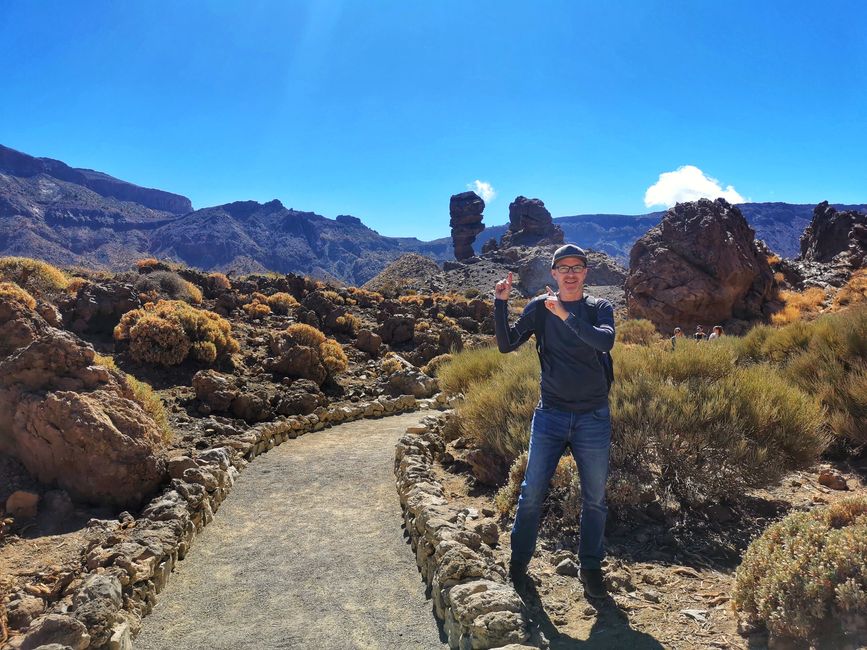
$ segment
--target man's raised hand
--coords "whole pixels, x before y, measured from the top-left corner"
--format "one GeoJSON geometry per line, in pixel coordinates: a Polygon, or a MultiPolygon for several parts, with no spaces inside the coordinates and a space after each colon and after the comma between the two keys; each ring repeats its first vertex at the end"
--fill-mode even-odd
{"type": "Polygon", "coordinates": [[[568,317],[569,313],[563,305],[558,295],[554,293],[550,287],[546,285],[547,296],[544,302],[546,308],[560,318],[560,319],[565,321],[568,317]]]}
{"type": "Polygon", "coordinates": [[[506,278],[496,283],[495,288],[495,298],[502,300],[508,300],[511,292],[513,279],[513,274],[510,270],[506,278]]]}

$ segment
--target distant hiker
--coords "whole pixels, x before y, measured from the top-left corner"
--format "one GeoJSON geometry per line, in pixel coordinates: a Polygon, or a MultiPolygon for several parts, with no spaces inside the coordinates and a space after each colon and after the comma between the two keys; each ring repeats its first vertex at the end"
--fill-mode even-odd
{"type": "Polygon", "coordinates": [[[608,393],[613,376],[610,352],[615,338],[612,303],[583,293],[587,270],[587,256],[579,246],[568,244],[557,249],[552,258],[551,274],[559,289],[556,294],[547,286],[547,293],[530,301],[513,327],[509,325],[507,302],[512,286],[512,273],[495,285],[495,329],[499,351],[505,353],[513,351],[535,334],[541,365],[541,399],[533,415],[527,464],[511,535],[510,575],[516,588],[526,585],[526,572],[536,544],[543,502],[562,452],[569,445],[580,475],[582,502],[579,551],[580,578],[589,597],[604,597],[606,593],[601,566],[604,555],[603,538],[607,513],[606,486],[608,471],[611,428],[608,393]]]}
{"type": "Polygon", "coordinates": [[[698,341],[704,341],[706,336],[704,329],[701,325],[697,325],[696,330],[693,336],[694,339],[698,341]]]}
{"type": "Polygon", "coordinates": [[[682,329],[679,327],[675,327],[674,331],[674,335],[670,338],[671,344],[672,349],[675,349],[676,345],[677,339],[682,338],[684,335],[682,329]]]}
{"type": "Polygon", "coordinates": [[[721,337],[724,335],[722,326],[718,325],[713,326],[711,334],[708,336],[708,340],[713,340],[721,337]]]}

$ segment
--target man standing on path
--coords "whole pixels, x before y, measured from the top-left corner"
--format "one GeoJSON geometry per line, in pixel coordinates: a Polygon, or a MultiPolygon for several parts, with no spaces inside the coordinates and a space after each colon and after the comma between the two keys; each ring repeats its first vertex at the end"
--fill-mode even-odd
{"type": "Polygon", "coordinates": [[[587,256],[580,247],[568,244],[557,249],[553,256],[551,274],[559,289],[557,294],[547,287],[547,294],[531,300],[514,326],[509,325],[507,301],[512,287],[512,272],[495,286],[495,329],[499,351],[505,353],[514,350],[535,334],[541,362],[541,398],[532,420],[528,459],[511,536],[510,575],[517,588],[526,584],[526,571],[536,544],[543,502],[558,462],[566,446],[570,447],[580,475],[582,502],[579,551],[580,577],[588,597],[604,597],[606,592],[601,568],[604,551],[603,539],[607,512],[605,491],[608,469],[611,429],[608,395],[611,373],[609,352],[614,345],[613,306],[607,301],[582,294],[587,273],[587,256]]]}

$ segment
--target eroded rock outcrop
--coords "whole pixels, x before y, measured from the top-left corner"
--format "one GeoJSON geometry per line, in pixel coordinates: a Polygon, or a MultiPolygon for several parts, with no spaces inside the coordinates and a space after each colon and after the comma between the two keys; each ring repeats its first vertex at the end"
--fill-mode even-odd
{"type": "Polygon", "coordinates": [[[867,214],[854,211],[839,212],[826,201],[816,205],[811,222],[800,239],[801,254],[800,259],[819,262],[831,262],[837,256],[844,257],[851,268],[863,267],[867,258],[867,214]]]}
{"type": "Polygon", "coordinates": [[[93,347],[72,334],[51,327],[35,312],[18,314],[19,326],[12,329],[35,337],[22,345],[0,360],[0,450],[18,459],[33,477],[46,484],[54,484],[64,489],[76,500],[132,508],[154,491],[163,478],[165,465],[159,450],[162,445],[162,433],[158,425],[140,406],[122,373],[95,364],[93,347]]]}
{"type": "Polygon", "coordinates": [[[502,238],[500,244],[500,249],[515,246],[533,246],[562,244],[564,240],[562,229],[553,224],[552,217],[542,201],[537,198],[529,199],[523,196],[519,196],[509,205],[509,228],[502,238]]]}
{"type": "Polygon", "coordinates": [[[667,211],[661,223],[638,240],[631,251],[629,272],[625,284],[627,307],[632,318],[647,318],[666,331],[678,326],[691,328],[698,324],[720,323],[737,331],[743,322],[764,319],[773,308],[774,279],[766,258],[757,248],[752,230],[738,209],[720,198],[715,201],[702,199],[695,202],[680,203],[667,211]]]}
{"type": "Polygon", "coordinates": [[[454,195],[450,198],[450,225],[456,260],[466,259],[474,255],[472,244],[485,227],[482,221],[485,201],[474,192],[469,191],[454,195]]]}

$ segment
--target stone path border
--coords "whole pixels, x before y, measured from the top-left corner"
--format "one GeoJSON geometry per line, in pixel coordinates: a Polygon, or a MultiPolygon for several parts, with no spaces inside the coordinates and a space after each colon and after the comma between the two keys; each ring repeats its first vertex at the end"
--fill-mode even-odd
{"type": "Polygon", "coordinates": [[[196,536],[213,518],[215,512],[231,490],[238,475],[255,457],[290,439],[342,422],[447,406],[447,397],[441,393],[432,398],[419,400],[409,394],[392,399],[383,397],[364,403],[319,408],[311,414],[259,424],[239,435],[216,438],[217,446],[189,456],[174,457],[167,463],[171,480],[167,487],[144,507],[138,519],[124,512],[117,520],[91,520],[88,524],[88,547],[84,572],[67,576],[44,615],[33,620],[25,632],[3,646],[16,650],[34,650],[54,643],[53,649],[94,650],[133,650],[132,641],[141,628],[141,620],[153,609],[157,595],[165,588],[175,564],[186,556],[196,536]]]}
{"type": "Polygon", "coordinates": [[[421,574],[430,588],[436,615],[443,621],[450,647],[461,650],[506,649],[533,647],[521,644],[529,639],[529,623],[521,598],[507,581],[505,569],[494,561],[493,551],[485,539],[492,541],[490,526],[496,524],[477,519],[478,514],[467,509],[458,510],[450,507],[443,495],[443,489],[433,473],[433,462],[445,449],[443,438],[434,430],[439,426],[434,418],[426,418],[427,430],[409,430],[397,443],[395,453],[395,477],[406,526],[421,574]]]}

